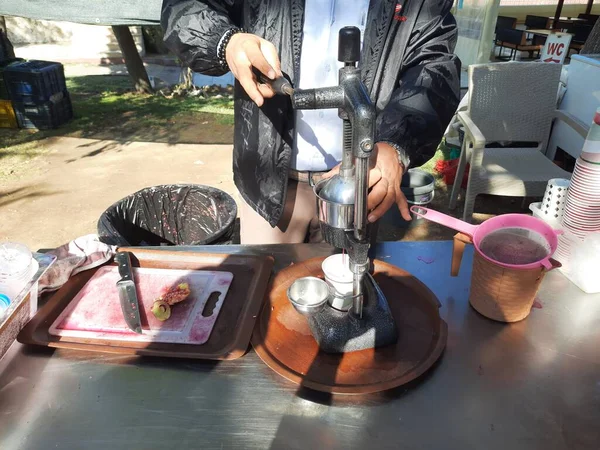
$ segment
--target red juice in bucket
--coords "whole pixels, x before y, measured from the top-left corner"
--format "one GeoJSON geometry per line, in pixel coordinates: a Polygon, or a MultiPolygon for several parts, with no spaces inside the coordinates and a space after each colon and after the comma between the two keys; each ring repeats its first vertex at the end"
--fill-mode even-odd
{"type": "Polygon", "coordinates": [[[549,256],[550,252],[550,248],[546,240],[538,233],[532,230],[515,227],[502,228],[490,233],[483,238],[480,245],[480,251],[489,258],[500,263],[515,265],[522,265],[534,263],[540,261],[549,256]]]}

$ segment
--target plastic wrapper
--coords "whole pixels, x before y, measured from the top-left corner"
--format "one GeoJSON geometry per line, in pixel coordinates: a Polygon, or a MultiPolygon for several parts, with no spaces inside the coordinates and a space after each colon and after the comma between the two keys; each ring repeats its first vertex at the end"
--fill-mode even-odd
{"type": "Polygon", "coordinates": [[[458,36],[455,54],[461,59],[463,68],[467,68],[471,64],[485,63],[489,62],[490,55],[492,51],[494,35],[494,31],[497,19],[499,2],[492,0],[460,0],[454,4],[453,12],[458,26],[458,36]]]}
{"type": "Polygon", "coordinates": [[[200,185],[164,185],[143,189],[115,203],[104,212],[98,222],[97,228],[100,241],[110,245],[125,246],[199,245],[231,243],[235,219],[237,215],[237,207],[233,198],[225,192],[212,187],[200,185]]]}

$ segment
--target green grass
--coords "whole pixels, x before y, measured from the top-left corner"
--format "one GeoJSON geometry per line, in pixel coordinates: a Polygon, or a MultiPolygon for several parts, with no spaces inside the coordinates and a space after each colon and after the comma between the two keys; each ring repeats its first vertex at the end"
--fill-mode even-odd
{"type": "MultiPolygon", "coordinates": [[[[171,120],[180,119],[184,116],[199,114],[215,114],[221,116],[213,118],[223,124],[233,125],[233,101],[226,98],[205,98],[201,97],[185,98],[166,98],[160,94],[139,94],[131,91],[128,77],[112,76],[87,76],[68,79],[67,86],[74,102],[77,119],[66,127],[73,130],[78,129],[84,132],[97,130],[99,121],[104,123],[103,127],[110,126],[128,127],[169,126],[171,120]],[[123,114],[126,118],[125,124],[121,121],[123,114]]],[[[123,130],[123,134],[127,134],[127,130],[123,130]]]]}
{"type": "Polygon", "coordinates": [[[36,142],[47,137],[58,136],[68,136],[131,141],[146,141],[176,143],[230,143],[232,138],[233,112],[233,100],[226,98],[183,97],[167,98],[160,94],[139,94],[133,91],[128,76],[100,75],[67,78],[67,85],[73,105],[75,119],[55,130],[24,130],[0,129],[0,159],[19,156],[23,159],[28,159],[42,151],[36,142]]]}

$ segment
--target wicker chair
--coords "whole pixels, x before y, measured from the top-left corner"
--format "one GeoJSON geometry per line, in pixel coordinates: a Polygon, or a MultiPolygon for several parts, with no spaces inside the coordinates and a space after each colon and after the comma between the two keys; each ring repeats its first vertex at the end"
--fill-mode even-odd
{"type": "Polygon", "coordinates": [[[584,55],[596,54],[600,54],[600,20],[596,20],[593,28],[583,48],[580,53],[584,55]]]}
{"type": "Polygon", "coordinates": [[[467,110],[457,112],[457,117],[465,131],[456,179],[450,198],[450,210],[455,208],[466,164],[470,164],[469,180],[466,193],[463,219],[471,222],[476,195],[483,194],[523,197],[542,197],[548,180],[552,178],[570,178],[570,174],[553,163],[545,155],[552,123],[555,118],[562,120],[583,136],[587,135],[588,126],[569,114],[555,109],[561,69],[560,65],[535,62],[512,62],[508,63],[473,65],[469,67],[469,96],[467,110]],[[532,143],[536,147],[514,148],[501,146],[505,143],[532,143]]]}

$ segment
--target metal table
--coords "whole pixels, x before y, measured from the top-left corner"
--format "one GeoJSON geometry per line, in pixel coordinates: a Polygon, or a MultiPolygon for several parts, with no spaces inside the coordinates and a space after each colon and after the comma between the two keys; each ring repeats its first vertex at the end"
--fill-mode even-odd
{"type": "Polygon", "coordinates": [[[559,30],[539,29],[528,29],[525,33],[543,36],[549,37],[547,36],[555,35],[562,36],[573,35],[573,33],[563,32],[559,30]]]}
{"type": "MultiPolygon", "coordinates": [[[[0,446],[3,450],[22,449],[210,449],[363,449],[367,448],[416,449],[599,449],[600,441],[600,295],[585,295],[558,272],[548,274],[538,297],[543,308],[533,310],[528,320],[509,325],[489,321],[470,308],[467,300],[472,252],[467,250],[460,277],[450,278],[451,242],[428,243],[384,243],[376,249],[378,257],[410,271],[432,289],[443,304],[441,311],[449,326],[448,347],[438,364],[424,377],[411,385],[383,395],[363,397],[332,397],[318,393],[302,392],[267,368],[252,351],[238,360],[225,362],[140,358],[14,346],[0,363],[0,446]]],[[[327,246],[283,245],[258,247],[210,247],[197,250],[269,253],[276,257],[276,271],[292,262],[332,252],[327,246]]]]}

